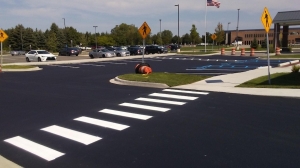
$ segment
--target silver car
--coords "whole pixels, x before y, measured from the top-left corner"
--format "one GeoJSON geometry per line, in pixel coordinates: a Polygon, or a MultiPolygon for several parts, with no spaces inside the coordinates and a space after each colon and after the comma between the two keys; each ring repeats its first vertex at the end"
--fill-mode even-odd
{"type": "Polygon", "coordinates": [[[102,48],[104,49],[95,49],[90,52],[89,53],[90,58],[97,58],[104,57],[102,58],[107,57],[115,57],[116,55],[114,51],[109,51],[108,49],[102,48]]]}
{"type": "Polygon", "coordinates": [[[120,46],[119,48],[116,48],[115,52],[117,57],[118,56],[122,56],[120,57],[125,56],[130,56],[130,52],[121,48],[120,46]]]}

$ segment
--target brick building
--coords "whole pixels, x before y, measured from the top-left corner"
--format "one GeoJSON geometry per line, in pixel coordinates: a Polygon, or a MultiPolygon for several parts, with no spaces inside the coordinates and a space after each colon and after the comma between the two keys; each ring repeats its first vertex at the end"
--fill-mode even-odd
{"type": "MultiPolygon", "coordinates": [[[[265,29],[250,29],[246,30],[239,30],[238,33],[238,41],[242,41],[243,43],[243,45],[250,45],[254,39],[255,37],[258,42],[259,45],[260,43],[261,45],[262,41],[266,40],[266,33],[265,29]]],[[[300,27],[298,28],[289,28],[288,37],[288,44],[300,44],[300,27]]],[[[235,40],[237,36],[237,31],[235,30],[229,30],[228,33],[229,44],[233,43],[235,40]]],[[[269,44],[274,44],[274,33],[275,33],[274,29],[270,29],[268,34],[269,38],[269,44]]],[[[280,30],[279,35],[279,40],[283,40],[282,39],[283,30],[280,30]]]]}
{"type": "MultiPolygon", "coordinates": [[[[296,11],[290,11],[278,12],[276,16],[274,18],[272,24],[273,22],[273,28],[270,29],[268,34],[269,40],[269,44],[274,44],[273,47],[278,46],[279,46],[283,49],[288,48],[289,45],[298,44],[300,44],[300,10],[296,11]],[[294,27],[289,27],[292,26],[294,27]]],[[[247,30],[235,30],[225,31],[225,35],[226,33],[228,38],[228,41],[225,40],[224,44],[230,44],[234,42],[237,38],[238,41],[242,41],[244,45],[251,45],[251,44],[255,37],[258,42],[258,44],[261,44],[265,39],[266,41],[266,33],[265,29],[249,29],[247,30]]]]}

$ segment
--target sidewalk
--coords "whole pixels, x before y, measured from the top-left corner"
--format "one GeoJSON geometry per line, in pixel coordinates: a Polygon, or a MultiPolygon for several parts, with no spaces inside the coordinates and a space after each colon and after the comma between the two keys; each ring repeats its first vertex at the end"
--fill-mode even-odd
{"type": "MultiPolygon", "coordinates": [[[[262,69],[257,69],[244,72],[225,75],[216,76],[197,82],[190,84],[173,87],[173,88],[184,89],[188,89],[219,92],[240,94],[257,95],[266,96],[270,96],[293,97],[300,97],[300,89],[291,89],[269,88],[248,88],[234,87],[240,84],[255,78],[262,76],[268,75],[268,68],[260,68],[262,69]]],[[[284,67],[270,68],[270,74],[281,72],[291,72],[291,66],[287,66],[289,67],[284,67]]],[[[272,84],[272,79],[271,82],[272,84]]]]}

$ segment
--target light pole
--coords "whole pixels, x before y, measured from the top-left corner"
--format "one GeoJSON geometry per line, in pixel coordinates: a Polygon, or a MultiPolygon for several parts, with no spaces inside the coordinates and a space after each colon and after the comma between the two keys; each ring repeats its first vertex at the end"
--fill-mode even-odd
{"type": "Polygon", "coordinates": [[[226,41],[228,46],[229,44],[229,34],[228,29],[229,31],[229,24],[232,22],[228,22],[227,28],[226,41]]]}
{"type": "Polygon", "coordinates": [[[160,23],[160,34],[161,44],[159,45],[162,45],[162,41],[161,32],[161,19],[159,19],[160,23]]]}
{"type": "Polygon", "coordinates": [[[66,27],[65,24],[65,18],[61,18],[64,20],[64,29],[66,27]]]}
{"type": "Polygon", "coordinates": [[[177,45],[179,46],[179,4],[178,4],[174,6],[178,6],[178,41],[177,45]]]}
{"type": "Polygon", "coordinates": [[[237,31],[236,44],[237,45],[236,49],[239,50],[238,37],[238,33],[239,19],[239,13],[240,9],[238,9],[238,16],[237,27],[237,31]]]}
{"type": "Polygon", "coordinates": [[[93,26],[95,29],[95,36],[96,44],[96,48],[94,49],[97,49],[97,42],[96,29],[98,26],[93,26]]]}

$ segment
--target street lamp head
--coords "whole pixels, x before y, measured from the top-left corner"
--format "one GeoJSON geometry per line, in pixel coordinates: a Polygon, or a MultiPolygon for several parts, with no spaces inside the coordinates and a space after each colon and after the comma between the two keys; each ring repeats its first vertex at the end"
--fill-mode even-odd
{"type": "Polygon", "coordinates": [[[178,4],[174,6],[179,6],[179,4],[178,4]]]}

